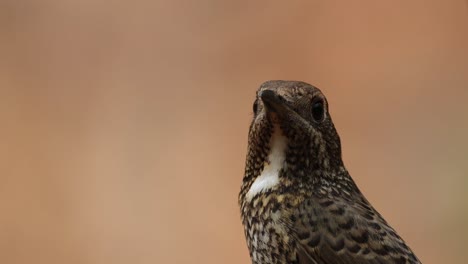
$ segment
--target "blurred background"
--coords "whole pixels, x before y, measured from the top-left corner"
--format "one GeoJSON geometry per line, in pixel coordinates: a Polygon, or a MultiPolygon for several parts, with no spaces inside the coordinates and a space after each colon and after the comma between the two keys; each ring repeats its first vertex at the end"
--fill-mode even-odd
{"type": "Polygon", "coordinates": [[[264,81],[271,79],[303,80],[321,88],[331,104],[331,113],[342,140],[345,163],[364,194],[403,237],[424,263],[465,263],[467,258],[468,230],[468,103],[468,0],[328,1],[150,1],[54,0],[34,1],[0,0],[0,262],[5,264],[28,263],[113,263],[250,263],[237,202],[244,166],[248,128],[256,89],[264,81]]]}

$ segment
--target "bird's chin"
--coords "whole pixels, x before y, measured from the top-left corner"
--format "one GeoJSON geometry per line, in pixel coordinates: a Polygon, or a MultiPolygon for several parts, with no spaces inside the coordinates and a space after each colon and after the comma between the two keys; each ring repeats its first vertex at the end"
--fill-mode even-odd
{"type": "Polygon", "coordinates": [[[265,114],[266,119],[273,125],[279,125],[281,120],[277,112],[275,111],[269,111],[267,110],[265,114]]]}

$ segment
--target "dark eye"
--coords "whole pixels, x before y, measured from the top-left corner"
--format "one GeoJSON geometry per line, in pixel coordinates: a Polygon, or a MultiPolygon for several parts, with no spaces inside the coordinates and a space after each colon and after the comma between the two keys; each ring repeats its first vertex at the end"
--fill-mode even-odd
{"type": "Polygon", "coordinates": [[[317,99],[313,101],[312,106],[312,116],[314,120],[314,121],[319,122],[323,121],[324,117],[324,111],[325,113],[324,107],[324,103],[322,99],[317,99]]]}
{"type": "Polygon", "coordinates": [[[256,114],[258,109],[258,102],[256,99],[253,105],[253,113],[256,114]]]}

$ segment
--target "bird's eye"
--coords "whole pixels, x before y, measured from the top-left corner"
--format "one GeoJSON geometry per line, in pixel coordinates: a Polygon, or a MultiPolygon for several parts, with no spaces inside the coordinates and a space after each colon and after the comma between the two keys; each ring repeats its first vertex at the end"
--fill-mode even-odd
{"type": "Polygon", "coordinates": [[[256,114],[257,114],[258,106],[258,100],[255,100],[254,104],[253,105],[253,113],[256,114]]]}
{"type": "Polygon", "coordinates": [[[312,104],[312,116],[314,120],[314,121],[319,122],[323,121],[324,117],[324,112],[325,112],[324,108],[324,104],[323,100],[319,98],[319,99],[314,100],[312,104]]]}

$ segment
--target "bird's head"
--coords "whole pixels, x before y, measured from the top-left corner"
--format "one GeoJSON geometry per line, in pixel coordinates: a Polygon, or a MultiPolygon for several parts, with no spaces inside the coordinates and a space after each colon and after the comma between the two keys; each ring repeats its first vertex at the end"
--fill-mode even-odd
{"type": "Polygon", "coordinates": [[[249,146],[244,180],[253,180],[261,174],[266,166],[272,166],[274,162],[281,162],[275,166],[280,170],[280,177],[297,178],[306,177],[310,179],[316,175],[332,173],[334,169],[342,167],[340,140],[330,116],[327,100],[319,89],[307,83],[296,81],[267,81],[261,85],[257,92],[253,108],[254,113],[249,132],[249,146]]]}

